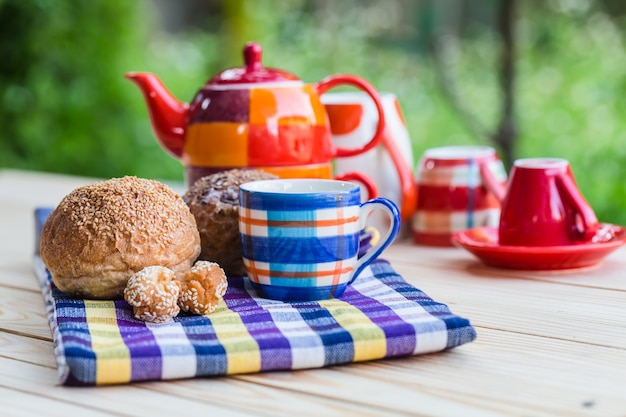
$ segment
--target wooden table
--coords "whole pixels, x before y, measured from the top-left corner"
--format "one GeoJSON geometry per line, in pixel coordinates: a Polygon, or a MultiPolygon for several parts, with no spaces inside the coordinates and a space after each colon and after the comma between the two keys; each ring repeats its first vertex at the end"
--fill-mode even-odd
{"type": "Polygon", "coordinates": [[[33,208],[39,205],[55,206],[63,196],[77,186],[90,183],[92,179],[0,169],[0,416],[99,416],[103,415],[128,416],[202,415],[215,416],[391,416],[402,415],[429,416],[626,416],[626,247],[614,252],[598,267],[577,272],[545,273],[519,272],[487,268],[462,249],[418,247],[407,240],[395,243],[384,255],[403,277],[438,301],[448,304],[454,313],[469,318],[479,333],[476,341],[442,353],[303,371],[270,373],[89,388],[59,387],[51,337],[41,294],[32,269],[31,257],[34,247],[33,208]]]}

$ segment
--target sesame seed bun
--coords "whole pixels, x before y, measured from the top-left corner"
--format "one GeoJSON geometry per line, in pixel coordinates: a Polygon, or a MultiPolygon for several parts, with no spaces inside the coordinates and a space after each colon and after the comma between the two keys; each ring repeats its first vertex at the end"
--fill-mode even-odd
{"type": "Polygon", "coordinates": [[[85,298],[108,299],[122,298],[125,287],[130,277],[147,266],[164,266],[178,273],[189,269],[200,253],[200,239],[195,220],[182,198],[167,186],[157,181],[125,176],[78,188],[67,195],[50,215],[43,227],[40,245],[41,258],[51,273],[55,285],[62,291],[70,295],[85,298]]]}

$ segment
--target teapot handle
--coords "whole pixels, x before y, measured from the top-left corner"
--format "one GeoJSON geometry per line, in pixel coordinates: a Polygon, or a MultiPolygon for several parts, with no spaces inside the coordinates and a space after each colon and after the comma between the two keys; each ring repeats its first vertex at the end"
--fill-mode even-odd
{"type": "Polygon", "coordinates": [[[373,101],[379,117],[376,131],[372,139],[360,148],[356,148],[350,149],[337,147],[335,150],[335,157],[348,157],[358,155],[366,152],[377,146],[383,139],[385,127],[385,121],[383,107],[378,93],[374,87],[366,81],[356,76],[348,74],[337,74],[325,78],[314,85],[318,95],[319,96],[334,87],[347,84],[364,91],[373,101]]]}
{"type": "Polygon", "coordinates": [[[334,178],[336,180],[356,182],[361,183],[364,187],[367,192],[367,200],[379,197],[378,196],[378,189],[375,183],[371,178],[364,174],[359,172],[354,171],[352,172],[347,172],[343,174],[339,175],[334,178]]]}

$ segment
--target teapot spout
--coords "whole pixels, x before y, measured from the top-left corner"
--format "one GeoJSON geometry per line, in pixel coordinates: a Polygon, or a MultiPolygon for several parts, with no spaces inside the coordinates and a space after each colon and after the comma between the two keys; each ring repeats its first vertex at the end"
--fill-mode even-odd
{"type": "Polygon", "coordinates": [[[136,84],[142,90],[148,109],[154,133],[158,140],[164,148],[177,158],[181,157],[184,146],[186,125],[189,109],[189,104],[181,102],[173,96],[157,77],[156,75],[150,73],[130,72],[124,76],[136,84]]]}

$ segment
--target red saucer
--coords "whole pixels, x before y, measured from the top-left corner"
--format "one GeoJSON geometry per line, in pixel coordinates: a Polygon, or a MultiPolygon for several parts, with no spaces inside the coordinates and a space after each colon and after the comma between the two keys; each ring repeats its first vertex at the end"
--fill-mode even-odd
{"type": "Polygon", "coordinates": [[[561,246],[545,247],[511,246],[500,245],[498,241],[498,229],[494,227],[487,227],[475,228],[455,233],[450,240],[456,246],[466,249],[488,265],[503,268],[525,270],[559,270],[589,267],[598,263],[611,252],[626,243],[626,230],[620,226],[609,224],[601,224],[595,237],[591,242],[561,246]]]}

